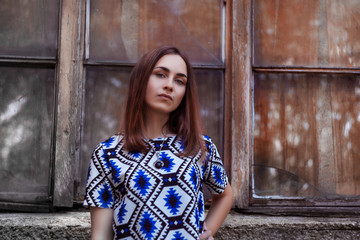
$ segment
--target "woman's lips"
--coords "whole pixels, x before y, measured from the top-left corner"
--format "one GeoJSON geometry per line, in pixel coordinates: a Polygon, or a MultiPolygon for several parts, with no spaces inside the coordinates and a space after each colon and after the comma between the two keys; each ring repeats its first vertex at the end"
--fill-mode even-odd
{"type": "Polygon", "coordinates": [[[159,94],[161,95],[157,95],[160,97],[167,100],[172,100],[173,99],[171,95],[165,94],[159,94]]]}

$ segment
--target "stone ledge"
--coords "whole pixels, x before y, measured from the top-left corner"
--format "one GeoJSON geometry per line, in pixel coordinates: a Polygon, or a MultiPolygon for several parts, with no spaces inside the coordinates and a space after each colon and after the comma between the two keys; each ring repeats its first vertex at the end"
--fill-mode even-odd
{"type": "Polygon", "coordinates": [[[247,215],[232,212],[227,218],[220,230],[216,235],[217,239],[222,239],[226,240],[235,239],[286,239],[288,240],[295,239],[360,239],[360,218],[358,217],[345,218],[323,217],[306,217],[284,216],[247,215]]]}
{"type": "Polygon", "coordinates": [[[88,212],[68,212],[64,213],[0,213],[0,239],[4,240],[22,239],[40,239],[90,239],[90,216],[88,212]]]}
{"type": "MultiPolygon", "coordinates": [[[[360,217],[355,217],[348,218],[304,217],[282,216],[248,215],[231,212],[214,239],[224,240],[255,239],[360,239],[360,217]]],[[[68,212],[64,213],[0,213],[0,239],[65,239],[90,239],[90,217],[88,212],[68,212]]]]}

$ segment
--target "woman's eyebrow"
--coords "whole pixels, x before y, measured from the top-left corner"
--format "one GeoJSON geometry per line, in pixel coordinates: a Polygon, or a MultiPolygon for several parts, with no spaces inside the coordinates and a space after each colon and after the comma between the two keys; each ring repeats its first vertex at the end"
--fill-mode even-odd
{"type": "Polygon", "coordinates": [[[186,78],[187,80],[187,76],[185,74],[181,73],[178,73],[175,75],[186,78]]]}
{"type": "MultiPolygon", "coordinates": [[[[159,68],[169,73],[171,71],[167,68],[162,66],[157,66],[159,67],[154,67],[156,68],[154,69],[159,68]]],[[[178,76],[187,78],[187,75],[183,73],[177,73],[176,75],[178,76]]]]}

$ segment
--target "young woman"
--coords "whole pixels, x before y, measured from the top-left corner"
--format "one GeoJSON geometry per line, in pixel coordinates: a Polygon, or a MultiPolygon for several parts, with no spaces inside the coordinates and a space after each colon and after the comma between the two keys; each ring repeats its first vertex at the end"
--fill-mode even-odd
{"type": "Polygon", "coordinates": [[[232,203],[232,192],[217,149],[210,138],[201,134],[197,89],[191,66],[186,56],[175,47],[161,47],[150,52],[143,56],[132,71],[123,122],[121,132],[98,145],[93,152],[90,165],[84,205],[90,206],[92,230],[92,239],[213,239],[212,235],[216,233],[229,211],[232,203]],[[214,194],[212,204],[205,219],[202,183],[214,194]]]}

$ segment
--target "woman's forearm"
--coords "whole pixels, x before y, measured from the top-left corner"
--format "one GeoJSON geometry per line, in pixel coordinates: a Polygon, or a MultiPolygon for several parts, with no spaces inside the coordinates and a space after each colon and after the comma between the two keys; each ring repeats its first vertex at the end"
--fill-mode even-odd
{"type": "Polygon", "coordinates": [[[112,239],[113,238],[112,229],[113,213],[113,209],[100,208],[96,207],[92,207],[90,208],[91,218],[91,239],[94,240],[112,239]]]}
{"type": "Polygon", "coordinates": [[[232,190],[229,183],[227,183],[227,185],[223,193],[219,195],[213,195],[213,200],[205,221],[206,223],[207,229],[211,231],[213,235],[214,234],[215,234],[222,224],[231,208],[232,204],[233,196],[232,190]]]}

